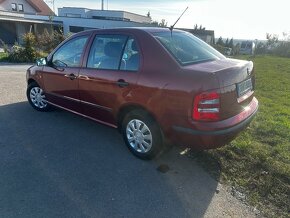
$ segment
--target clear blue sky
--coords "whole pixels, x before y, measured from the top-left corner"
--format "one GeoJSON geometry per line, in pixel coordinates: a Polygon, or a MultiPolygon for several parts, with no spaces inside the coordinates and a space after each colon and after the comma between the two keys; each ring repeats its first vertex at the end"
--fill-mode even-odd
{"type": "MultiPolygon", "coordinates": [[[[144,15],[149,11],[153,20],[159,21],[164,18],[168,23],[168,25],[172,25],[186,7],[189,6],[189,9],[176,26],[177,27],[193,28],[195,24],[201,25],[215,31],[215,37],[219,36],[238,39],[265,39],[266,33],[273,33],[278,34],[282,39],[282,32],[290,32],[290,0],[148,0],[144,1],[134,0],[104,0],[105,4],[105,9],[114,10],[123,10],[144,15]]],[[[83,7],[97,9],[101,9],[101,0],[55,0],[55,7],[83,7]]]]}

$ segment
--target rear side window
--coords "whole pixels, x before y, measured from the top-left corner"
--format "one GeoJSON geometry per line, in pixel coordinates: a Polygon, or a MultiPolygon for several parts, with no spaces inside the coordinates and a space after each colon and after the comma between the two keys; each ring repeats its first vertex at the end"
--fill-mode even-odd
{"type": "Polygon", "coordinates": [[[133,37],[129,37],[124,35],[97,35],[90,50],[87,66],[89,68],[101,69],[114,70],[137,71],[139,69],[140,61],[140,55],[139,48],[136,41],[133,37]]]}
{"type": "Polygon", "coordinates": [[[193,63],[203,62],[226,58],[222,54],[217,51],[206,43],[189,33],[181,32],[173,32],[167,31],[169,32],[164,32],[154,33],[155,38],[159,40],[163,46],[167,49],[180,64],[184,65],[195,64],[193,63]]]}
{"type": "Polygon", "coordinates": [[[122,55],[122,60],[120,68],[122,70],[132,71],[136,71],[139,69],[140,61],[140,53],[137,42],[134,38],[130,37],[127,42],[124,52],[123,57],[122,55]]]}
{"type": "Polygon", "coordinates": [[[74,38],[67,42],[58,49],[54,54],[52,59],[52,63],[56,66],[63,67],[79,67],[80,65],[81,58],[88,38],[88,36],[79,36],[81,37],[74,38]]]}
{"type": "Polygon", "coordinates": [[[119,35],[97,35],[95,38],[92,46],[90,52],[87,65],[88,68],[104,69],[113,70],[118,70],[121,64],[121,58],[128,38],[127,36],[119,35]]]}

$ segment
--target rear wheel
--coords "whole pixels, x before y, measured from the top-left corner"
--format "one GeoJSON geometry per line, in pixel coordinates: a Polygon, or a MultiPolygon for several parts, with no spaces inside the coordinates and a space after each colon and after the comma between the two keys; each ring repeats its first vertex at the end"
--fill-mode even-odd
{"type": "Polygon", "coordinates": [[[26,95],[27,93],[27,98],[29,102],[33,108],[39,111],[49,111],[51,108],[51,106],[47,103],[45,94],[44,93],[44,92],[36,82],[33,82],[28,85],[26,95]]]}
{"type": "Polygon", "coordinates": [[[123,137],[130,151],[136,156],[142,159],[151,159],[153,158],[162,151],[163,145],[162,134],[160,128],[154,119],[148,114],[140,110],[136,110],[128,113],[125,117],[122,124],[122,131],[123,137]]]}

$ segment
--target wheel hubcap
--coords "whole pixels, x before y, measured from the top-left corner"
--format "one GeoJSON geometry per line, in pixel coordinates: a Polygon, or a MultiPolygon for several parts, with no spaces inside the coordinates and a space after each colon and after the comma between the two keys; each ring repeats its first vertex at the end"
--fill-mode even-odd
{"type": "Polygon", "coordinates": [[[43,90],[41,88],[37,87],[33,87],[30,91],[30,97],[31,101],[35,107],[42,109],[46,107],[47,105],[47,101],[45,100],[45,96],[43,90]]]}
{"type": "Polygon", "coordinates": [[[130,145],[134,150],[141,153],[145,153],[151,150],[152,146],[152,135],[150,130],[146,124],[139,120],[135,119],[133,120],[132,120],[127,124],[126,131],[127,138],[130,145]]]}

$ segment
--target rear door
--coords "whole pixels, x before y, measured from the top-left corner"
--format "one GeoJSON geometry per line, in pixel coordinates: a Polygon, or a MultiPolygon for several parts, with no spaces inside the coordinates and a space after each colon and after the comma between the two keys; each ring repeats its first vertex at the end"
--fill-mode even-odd
{"type": "Polygon", "coordinates": [[[43,78],[44,86],[48,101],[64,108],[70,110],[77,112],[81,112],[80,101],[79,97],[78,84],[78,76],[80,68],[81,60],[83,56],[84,50],[88,40],[89,35],[81,35],[83,36],[76,37],[68,41],[64,44],[53,54],[48,66],[44,66],[42,74],[43,78]]]}
{"type": "Polygon", "coordinates": [[[115,115],[120,105],[132,99],[131,90],[136,89],[136,83],[140,66],[140,54],[136,40],[132,37],[124,35],[103,35],[97,34],[94,39],[88,57],[86,68],[81,68],[79,76],[79,82],[80,98],[84,114],[100,122],[115,126],[116,124],[115,115]]]}

